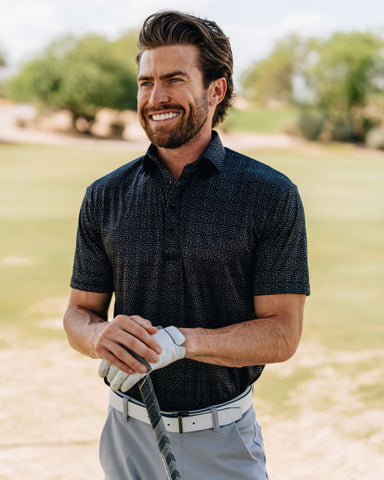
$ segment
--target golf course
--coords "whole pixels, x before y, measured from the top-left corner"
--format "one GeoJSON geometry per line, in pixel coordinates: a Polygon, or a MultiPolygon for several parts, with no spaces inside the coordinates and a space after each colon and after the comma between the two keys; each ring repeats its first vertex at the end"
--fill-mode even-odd
{"type": "MultiPolygon", "coordinates": [[[[241,141],[234,135],[226,135],[227,144],[283,172],[298,186],[305,207],[308,235],[311,289],[305,308],[305,322],[301,344],[295,356],[284,364],[268,365],[254,389],[254,405],[263,430],[270,480],[372,480],[382,478],[384,466],[384,153],[348,144],[320,144],[295,141],[288,145],[270,145],[247,142],[246,149],[241,149],[241,141]]],[[[106,413],[108,392],[97,374],[98,361],[83,357],[68,346],[62,326],[62,318],[68,298],[79,207],[86,188],[92,181],[142,154],[123,141],[118,149],[105,143],[69,142],[65,145],[0,142],[0,323],[1,390],[0,394],[0,480],[102,480],[103,476],[98,461],[98,441],[106,413]]]]}

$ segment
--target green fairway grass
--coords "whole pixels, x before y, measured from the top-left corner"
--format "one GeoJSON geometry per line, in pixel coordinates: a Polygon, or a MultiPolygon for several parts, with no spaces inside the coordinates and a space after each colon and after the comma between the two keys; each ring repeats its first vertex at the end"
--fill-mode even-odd
{"type": "Polygon", "coordinates": [[[133,158],[133,154],[100,151],[96,149],[23,145],[10,145],[0,144],[0,217],[1,221],[0,254],[0,279],[2,287],[0,291],[0,322],[4,325],[16,327],[19,335],[25,339],[36,338],[40,336],[63,336],[62,330],[57,328],[58,319],[62,315],[63,301],[49,302],[52,298],[61,299],[68,295],[75,240],[78,212],[85,189],[93,180],[133,158]],[[51,305],[51,311],[47,311],[44,305],[47,301],[51,305]],[[55,328],[46,327],[51,320],[55,328]]]}
{"type": "MultiPolygon", "coordinates": [[[[307,220],[312,294],[307,301],[303,342],[316,344],[329,351],[364,351],[382,348],[384,341],[384,268],[384,154],[361,150],[348,146],[309,146],[286,149],[264,149],[245,152],[287,174],[298,186],[304,202],[307,220]]],[[[10,347],[16,336],[21,343],[41,342],[48,338],[66,340],[60,324],[68,296],[79,207],[86,187],[95,179],[136,157],[135,153],[79,147],[64,147],[0,144],[0,217],[1,225],[0,248],[0,320],[2,327],[0,348],[10,347]]],[[[276,405],[285,400],[291,388],[298,388],[314,376],[310,369],[304,366],[276,383],[277,376],[272,372],[263,376],[264,388],[260,394],[276,405]]],[[[360,387],[357,393],[363,401],[376,405],[379,390],[369,383],[360,387]]],[[[372,359],[368,359],[355,368],[364,370],[372,359]]],[[[345,373],[353,377],[353,372],[346,367],[345,373]]]]}
{"type": "Polygon", "coordinates": [[[309,336],[330,347],[353,349],[382,347],[384,339],[384,294],[384,155],[380,153],[374,154],[346,146],[329,146],[288,152],[269,151],[253,152],[255,156],[285,173],[298,185],[305,206],[307,221],[312,295],[308,300],[304,337],[309,336]]]}
{"type": "MultiPolygon", "coordinates": [[[[311,295],[306,302],[304,328],[302,342],[306,357],[299,357],[297,367],[282,377],[280,370],[284,371],[284,366],[277,368],[268,367],[255,388],[257,402],[263,402],[264,410],[277,418],[299,413],[301,409],[309,409],[305,399],[312,390],[317,392],[310,406],[311,410],[330,411],[333,407],[337,412],[341,404],[345,405],[345,415],[363,415],[368,409],[382,407],[383,379],[383,355],[376,352],[382,352],[384,339],[384,155],[345,145],[325,145],[287,151],[267,150],[254,151],[250,154],[285,173],[298,185],[305,206],[308,234],[311,295]],[[322,359],[316,358],[316,347],[313,362],[310,357],[312,346],[320,346],[322,359]],[[322,380],[325,388],[318,387],[322,380]],[[340,400],[339,395],[344,395],[345,399],[340,400]]],[[[367,438],[371,435],[363,424],[361,431],[367,438]]]]}
{"type": "Polygon", "coordinates": [[[298,110],[293,107],[285,107],[274,109],[266,107],[259,107],[254,109],[240,110],[234,108],[230,109],[224,123],[224,128],[231,132],[255,132],[265,134],[273,134],[282,133],[288,125],[292,125],[298,117],[298,110]]]}

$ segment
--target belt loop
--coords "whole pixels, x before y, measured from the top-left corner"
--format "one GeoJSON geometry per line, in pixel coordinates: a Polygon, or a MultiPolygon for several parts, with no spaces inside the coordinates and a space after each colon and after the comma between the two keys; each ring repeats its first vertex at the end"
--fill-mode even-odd
{"type": "Polygon", "coordinates": [[[218,414],[216,406],[211,408],[212,419],[213,429],[215,433],[218,433],[220,431],[220,427],[218,419],[218,414]]]}
{"type": "Polygon", "coordinates": [[[125,421],[128,421],[129,417],[128,410],[128,398],[124,397],[123,398],[123,417],[125,421]]]}

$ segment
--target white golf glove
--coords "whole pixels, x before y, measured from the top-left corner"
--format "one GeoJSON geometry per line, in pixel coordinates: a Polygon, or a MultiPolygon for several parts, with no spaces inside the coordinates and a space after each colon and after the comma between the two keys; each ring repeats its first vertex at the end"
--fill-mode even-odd
{"type": "Polygon", "coordinates": [[[147,367],[147,372],[143,374],[135,373],[130,375],[117,368],[104,359],[101,362],[98,371],[100,377],[107,379],[111,389],[115,391],[120,390],[125,393],[140,380],[146,376],[150,371],[162,368],[176,361],[185,357],[186,353],[186,348],[181,345],[185,342],[185,338],[181,331],[176,326],[170,326],[165,328],[159,327],[158,332],[152,336],[162,348],[158,362],[152,363],[146,361],[137,355],[132,354],[138,359],[147,367]]]}

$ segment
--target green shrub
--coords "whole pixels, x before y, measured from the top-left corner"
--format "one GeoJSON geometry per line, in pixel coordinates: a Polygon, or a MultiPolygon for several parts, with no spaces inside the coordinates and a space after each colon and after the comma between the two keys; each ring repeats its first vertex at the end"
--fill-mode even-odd
{"type": "Polygon", "coordinates": [[[312,141],[317,140],[323,129],[325,121],[325,116],[321,112],[314,110],[302,110],[299,117],[298,122],[298,129],[300,134],[306,139],[312,141]]]}
{"type": "Polygon", "coordinates": [[[331,124],[330,133],[332,140],[339,142],[346,142],[353,141],[356,139],[353,125],[351,123],[347,123],[343,121],[339,121],[331,124]]]}

